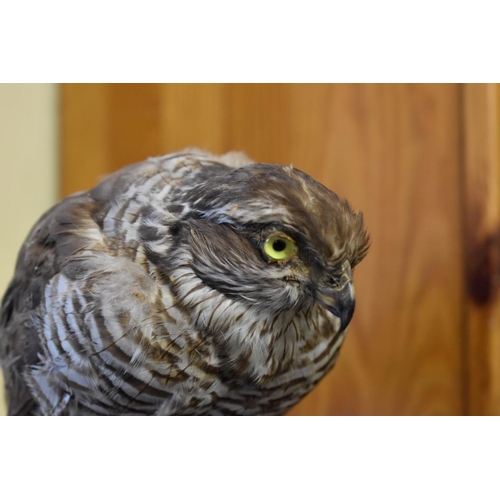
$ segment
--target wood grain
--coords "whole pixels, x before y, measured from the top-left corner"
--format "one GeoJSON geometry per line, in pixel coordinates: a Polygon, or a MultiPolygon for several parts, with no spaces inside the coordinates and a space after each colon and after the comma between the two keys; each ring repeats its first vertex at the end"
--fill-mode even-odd
{"type": "Polygon", "coordinates": [[[500,414],[500,299],[499,295],[500,277],[500,222],[499,189],[500,185],[499,154],[500,130],[498,125],[499,115],[497,86],[493,84],[466,84],[463,93],[464,119],[464,245],[466,249],[467,300],[468,380],[468,414],[483,415],[500,414]]]}
{"type": "Polygon", "coordinates": [[[91,188],[109,168],[107,138],[107,103],[106,86],[102,84],[66,84],[61,86],[61,129],[60,133],[61,141],[61,196],[64,197],[75,192],[91,188]]]}
{"type": "Polygon", "coordinates": [[[90,187],[102,174],[143,158],[196,145],[220,153],[233,149],[245,151],[257,161],[292,163],[351,201],[355,208],[363,210],[374,243],[369,255],[356,272],[357,310],[346,342],[335,370],[290,414],[297,415],[422,415],[461,414],[467,412],[466,320],[462,220],[462,95],[460,85],[231,85],[188,85],[114,86],[64,86],[62,108],[64,193],[90,187]]]}
{"type": "Polygon", "coordinates": [[[296,125],[312,106],[315,110],[306,129],[298,126],[290,144],[297,166],[307,169],[320,181],[349,199],[355,207],[363,210],[373,242],[369,256],[360,266],[355,275],[358,301],[354,322],[336,368],[311,396],[294,410],[294,414],[388,414],[393,415],[462,414],[464,384],[462,372],[463,329],[463,291],[460,219],[459,136],[459,93],[456,85],[341,85],[307,89],[295,87],[296,125]]]}
{"type": "Polygon", "coordinates": [[[160,143],[160,119],[161,115],[160,94],[161,86],[156,84],[61,84],[61,158],[62,162],[61,185],[62,198],[77,191],[90,188],[106,175],[128,164],[161,154],[160,143]]]}

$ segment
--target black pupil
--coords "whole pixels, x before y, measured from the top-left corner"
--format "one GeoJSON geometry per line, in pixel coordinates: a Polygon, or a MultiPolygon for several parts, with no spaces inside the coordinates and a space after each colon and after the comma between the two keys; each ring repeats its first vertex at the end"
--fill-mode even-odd
{"type": "Polygon", "coordinates": [[[286,247],[286,242],[282,239],[276,239],[273,243],[272,248],[273,246],[274,251],[278,252],[282,252],[286,247]]]}

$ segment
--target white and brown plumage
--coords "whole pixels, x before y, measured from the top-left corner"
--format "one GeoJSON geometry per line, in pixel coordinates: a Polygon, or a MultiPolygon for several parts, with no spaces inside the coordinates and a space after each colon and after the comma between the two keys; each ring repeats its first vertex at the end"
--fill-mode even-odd
{"type": "Polygon", "coordinates": [[[352,270],[368,251],[368,241],[361,214],[353,212],[347,203],[305,174],[291,167],[253,163],[241,154],[230,154],[220,157],[194,150],[151,159],[121,170],[90,191],[67,198],[46,213],[33,228],[20,253],[14,278],[4,297],[0,317],[0,357],[5,376],[10,414],[144,414],[282,414],[304,397],[334,365],[354,309],[352,270]]]}

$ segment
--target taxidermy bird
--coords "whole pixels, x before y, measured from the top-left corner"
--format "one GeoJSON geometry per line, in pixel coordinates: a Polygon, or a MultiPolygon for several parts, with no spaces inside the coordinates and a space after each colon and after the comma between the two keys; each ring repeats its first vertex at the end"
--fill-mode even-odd
{"type": "Polygon", "coordinates": [[[193,149],[137,163],[110,176],[93,189],[68,197],[43,215],[31,231],[21,250],[13,279],[3,299],[0,318],[0,358],[5,377],[9,415],[281,415],[306,395],[333,368],[354,310],[353,269],[367,253],[369,242],[361,213],[353,211],[348,203],[306,174],[290,166],[254,163],[241,153],[231,153],[218,157],[193,149]]]}

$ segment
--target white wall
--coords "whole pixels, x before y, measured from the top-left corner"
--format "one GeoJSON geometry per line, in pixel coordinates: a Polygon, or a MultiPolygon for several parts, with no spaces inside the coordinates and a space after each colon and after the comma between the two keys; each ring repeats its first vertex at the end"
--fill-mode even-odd
{"type": "MultiPolygon", "coordinates": [[[[17,254],[29,230],[43,212],[56,202],[58,190],[58,87],[54,84],[0,84],[0,297],[4,294],[13,273],[17,254]]],[[[5,413],[2,382],[0,386],[0,415],[5,413]]]]}

